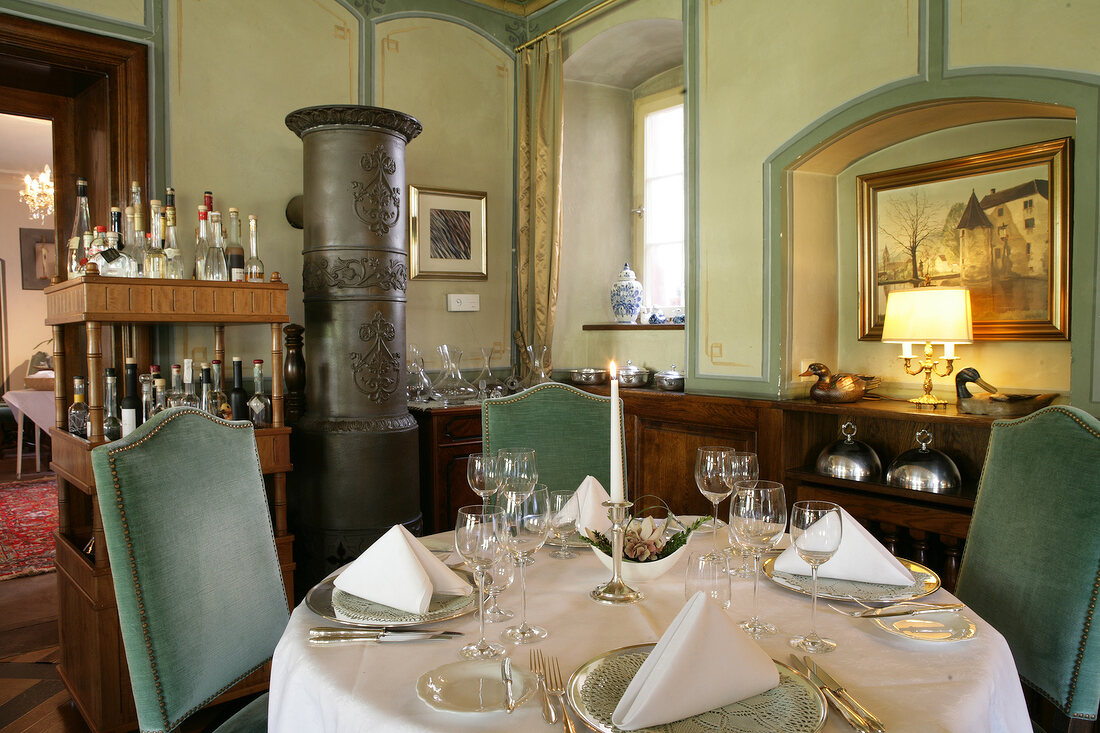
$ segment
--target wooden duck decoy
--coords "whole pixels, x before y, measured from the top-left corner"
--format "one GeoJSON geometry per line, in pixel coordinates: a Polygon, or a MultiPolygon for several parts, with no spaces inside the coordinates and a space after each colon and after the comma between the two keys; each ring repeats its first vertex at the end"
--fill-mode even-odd
{"type": "Polygon", "coordinates": [[[842,373],[832,374],[825,364],[815,362],[810,364],[805,372],[800,375],[804,377],[817,376],[817,380],[810,389],[810,397],[816,401],[824,403],[848,403],[857,401],[864,397],[866,392],[879,385],[880,379],[876,377],[842,373]]]}
{"type": "Polygon", "coordinates": [[[1025,415],[1046,406],[1059,394],[1057,393],[1027,394],[1010,394],[1002,393],[983,379],[975,368],[969,367],[961,370],[956,374],[957,410],[962,413],[1003,417],[1016,417],[1025,415]],[[972,382],[985,389],[985,393],[971,394],[967,385],[972,382]]]}

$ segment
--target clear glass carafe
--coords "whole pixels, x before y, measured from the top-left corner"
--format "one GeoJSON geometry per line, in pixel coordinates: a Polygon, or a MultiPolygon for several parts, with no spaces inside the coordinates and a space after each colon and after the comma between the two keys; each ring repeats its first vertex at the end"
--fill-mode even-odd
{"type": "Polygon", "coordinates": [[[444,344],[437,347],[442,359],[442,369],[441,376],[432,387],[431,398],[440,401],[446,406],[461,405],[475,398],[477,390],[462,377],[459,367],[463,351],[457,347],[444,344]]]}
{"type": "Polygon", "coordinates": [[[433,384],[426,374],[424,361],[417,346],[409,343],[406,363],[407,377],[407,398],[410,403],[426,403],[430,398],[433,384]]]}
{"type": "Polygon", "coordinates": [[[548,347],[537,345],[528,345],[526,348],[530,362],[530,370],[523,384],[524,388],[529,388],[547,382],[551,381],[548,365],[547,355],[548,347]]]}
{"type": "Polygon", "coordinates": [[[483,364],[481,370],[475,378],[471,380],[473,385],[477,386],[479,393],[479,399],[490,397],[500,396],[505,393],[506,388],[502,380],[495,376],[492,371],[491,363],[494,349],[481,347],[481,355],[483,364]]]}

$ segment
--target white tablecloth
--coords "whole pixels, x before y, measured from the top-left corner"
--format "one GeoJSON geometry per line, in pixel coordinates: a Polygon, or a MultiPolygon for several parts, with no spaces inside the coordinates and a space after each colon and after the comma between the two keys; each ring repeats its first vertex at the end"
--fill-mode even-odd
{"type": "MultiPolygon", "coordinates": [[[[418,677],[432,668],[458,660],[458,649],[478,633],[474,615],[442,623],[437,626],[467,633],[458,640],[309,647],[307,641],[309,627],[329,624],[302,605],[295,610],[273,657],[268,729],[273,733],[423,732],[428,731],[549,731],[536,698],[510,715],[499,713],[461,715],[438,712],[421,701],[414,690],[418,677]]],[[[968,610],[980,628],[975,638],[955,644],[916,642],[886,634],[870,621],[844,617],[821,605],[818,614],[818,632],[838,641],[838,650],[820,657],[821,663],[886,724],[889,733],[955,731],[962,733],[1030,733],[1031,729],[1013,659],[1002,636],[968,610]]],[[[586,548],[578,560],[551,559],[544,548],[528,571],[528,619],[549,629],[550,637],[537,645],[545,654],[558,656],[564,676],[601,652],[628,645],[656,641],[683,604],[683,561],[660,580],[639,586],[648,598],[635,606],[609,607],[590,601],[587,592],[610,576],[586,548]]],[[[786,639],[809,628],[810,599],[774,585],[765,578],[760,587],[761,616],[779,626],[779,634],[760,643],[772,657],[786,662],[791,651],[786,639]]],[[[731,615],[739,621],[750,614],[752,599],[752,580],[735,580],[731,615]]],[[[836,733],[852,730],[831,708],[825,731],[836,733]]],[[[531,646],[520,646],[511,651],[517,665],[527,669],[531,646]]],[[[518,586],[501,595],[502,606],[519,610],[518,586]]],[[[508,623],[486,625],[487,635],[494,640],[508,623]]],[[[929,598],[935,602],[952,602],[952,595],[941,589],[929,598]]],[[[692,545],[711,541],[709,537],[696,537],[692,545]]]]}

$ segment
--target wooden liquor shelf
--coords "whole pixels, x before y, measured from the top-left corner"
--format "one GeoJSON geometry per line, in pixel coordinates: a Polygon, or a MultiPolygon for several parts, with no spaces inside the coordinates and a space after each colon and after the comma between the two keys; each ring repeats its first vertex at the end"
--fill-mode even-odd
{"type": "MultiPolygon", "coordinates": [[[[277,551],[289,600],[293,598],[293,536],[287,532],[286,503],[286,474],[292,470],[289,447],[291,429],[284,424],[282,325],[289,321],[286,305],[288,286],[273,272],[270,283],[236,283],[101,277],[92,273],[46,287],[47,324],[54,328],[54,347],[56,428],[51,429],[53,456],[51,467],[58,477],[59,526],[56,535],[59,596],[60,673],[85,721],[97,733],[134,730],[137,720],[121,636],[110,568],[96,496],[90,455],[93,448],[106,442],[102,433],[104,355],[101,350],[104,329],[136,328],[130,346],[142,372],[152,359],[148,328],[165,324],[212,324],[214,331],[214,358],[225,360],[224,324],[267,324],[271,332],[272,427],[255,430],[258,455],[268,489],[277,551]],[[86,361],[90,434],[89,440],[67,432],[67,407],[70,402],[71,376],[86,361]]],[[[267,689],[270,670],[265,667],[231,688],[214,702],[220,702],[267,689]]],[[[105,358],[123,372],[114,352],[105,358]]]]}

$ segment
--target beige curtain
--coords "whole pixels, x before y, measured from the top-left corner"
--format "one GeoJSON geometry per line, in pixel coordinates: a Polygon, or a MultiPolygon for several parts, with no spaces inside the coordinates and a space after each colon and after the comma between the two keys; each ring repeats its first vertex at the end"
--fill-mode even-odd
{"type": "MultiPolygon", "coordinates": [[[[563,123],[562,100],[562,66],[560,34],[555,33],[520,51],[519,58],[517,213],[517,273],[518,329],[515,337],[521,352],[529,345],[550,346],[552,340],[558,288],[562,214],[561,189],[563,123]]],[[[529,369],[529,361],[523,353],[523,361],[529,369]]]]}

